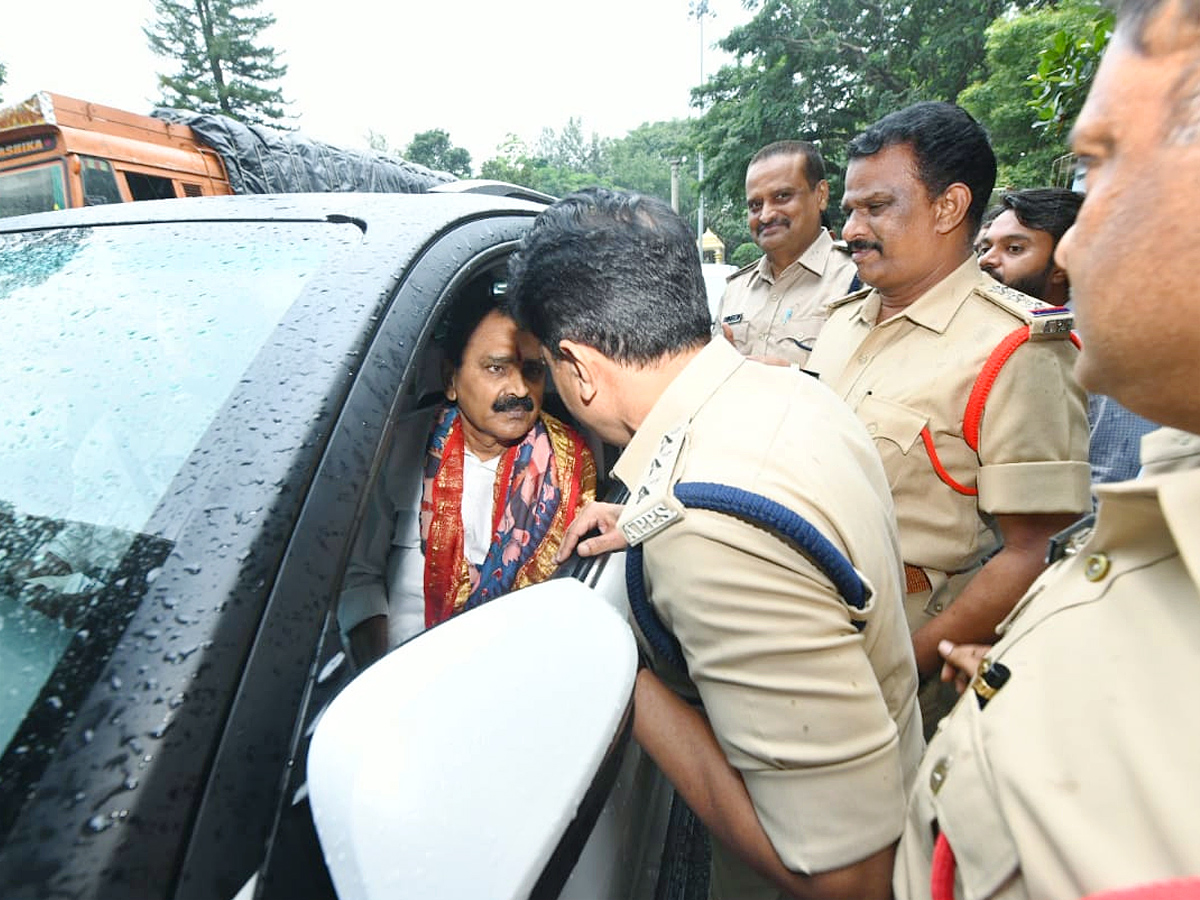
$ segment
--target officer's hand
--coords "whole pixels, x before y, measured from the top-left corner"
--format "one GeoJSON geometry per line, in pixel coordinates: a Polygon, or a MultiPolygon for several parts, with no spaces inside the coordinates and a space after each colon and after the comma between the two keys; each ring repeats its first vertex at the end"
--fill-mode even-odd
{"type": "Polygon", "coordinates": [[[734,338],[731,326],[723,322],[721,325],[723,335],[726,340],[732,344],[734,343],[734,338]]]}
{"type": "Polygon", "coordinates": [[[954,681],[956,690],[961,695],[978,672],[981,661],[988,651],[992,649],[991,645],[967,644],[956,645],[947,640],[941,640],[937,648],[939,653],[945,661],[942,667],[940,677],[942,682],[954,681]]]}
{"type": "Polygon", "coordinates": [[[574,551],[585,558],[612,551],[623,550],[628,546],[623,533],[615,526],[624,506],[618,504],[595,501],[582,509],[565,532],[563,541],[556,555],[556,562],[563,563],[574,551]],[[591,531],[599,531],[598,535],[584,539],[580,539],[591,531]]]}

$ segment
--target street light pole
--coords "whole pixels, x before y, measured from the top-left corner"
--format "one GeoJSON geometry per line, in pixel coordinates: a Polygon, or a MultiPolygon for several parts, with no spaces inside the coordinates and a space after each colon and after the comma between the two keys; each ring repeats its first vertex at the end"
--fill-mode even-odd
{"type": "MultiPolygon", "coordinates": [[[[689,4],[689,15],[695,17],[699,25],[699,82],[702,87],[705,79],[704,64],[704,53],[705,49],[703,27],[704,17],[716,15],[709,10],[709,0],[692,0],[689,4]]],[[[697,243],[699,247],[705,232],[705,207],[703,183],[704,177],[704,161],[703,154],[698,148],[697,153],[698,179],[697,243]]]]}

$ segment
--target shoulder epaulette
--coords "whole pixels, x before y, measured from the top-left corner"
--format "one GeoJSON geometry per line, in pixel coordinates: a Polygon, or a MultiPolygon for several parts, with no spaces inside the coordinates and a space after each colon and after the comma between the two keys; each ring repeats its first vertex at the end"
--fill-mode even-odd
{"type": "Polygon", "coordinates": [[[851,302],[863,299],[871,292],[872,288],[869,286],[864,286],[859,290],[848,294],[844,296],[831,301],[826,304],[826,308],[830,310],[838,308],[851,302]]]}
{"type": "Polygon", "coordinates": [[[758,267],[761,257],[758,258],[726,276],[726,283],[730,282],[746,273],[753,271],[758,267]]]}
{"type": "Polygon", "coordinates": [[[1073,312],[1067,307],[1052,306],[997,281],[992,284],[976,286],[975,292],[1030,327],[1030,340],[1061,338],[1070,338],[1074,324],[1073,312]]]}
{"type": "Polygon", "coordinates": [[[630,546],[636,546],[682,518],[684,514],[683,507],[673,494],[673,486],[678,477],[676,470],[687,438],[687,424],[683,423],[664,434],[655,453],[637,484],[631,486],[631,494],[617,523],[630,546]]]}

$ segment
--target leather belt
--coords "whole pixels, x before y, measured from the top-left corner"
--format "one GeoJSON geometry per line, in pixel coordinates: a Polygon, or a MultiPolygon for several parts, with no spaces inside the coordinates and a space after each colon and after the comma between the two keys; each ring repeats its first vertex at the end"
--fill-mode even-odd
{"type": "Polygon", "coordinates": [[[905,563],[904,568],[906,583],[906,593],[910,594],[928,591],[932,589],[931,583],[926,573],[922,568],[905,563]]]}

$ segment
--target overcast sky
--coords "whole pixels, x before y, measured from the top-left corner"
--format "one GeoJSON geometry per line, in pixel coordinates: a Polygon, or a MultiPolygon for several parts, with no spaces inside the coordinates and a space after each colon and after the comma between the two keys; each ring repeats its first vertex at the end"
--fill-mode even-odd
{"type": "MultiPolygon", "coordinates": [[[[275,15],[278,23],[264,36],[289,69],[281,85],[300,130],[311,137],[343,146],[365,147],[368,130],[385,136],[393,149],[403,149],[415,133],[439,127],[449,132],[452,142],[469,150],[475,170],[511,132],[532,144],[545,126],[559,131],[573,115],[582,119],[585,133],[618,138],[642,123],[690,116],[689,90],[723,63],[711,43],[751,17],[738,0],[709,0],[716,17],[706,19],[703,30],[688,14],[688,0],[610,0],[592,5],[552,0],[444,0],[426,3],[381,3],[376,0],[340,0],[318,4],[263,0],[259,10],[275,15]]],[[[0,90],[6,104],[45,90],[147,114],[156,103],[156,73],[168,71],[167,62],[151,54],[141,29],[152,18],[152,0],[65,0],[47,7],[39,3],[7,3],[0,38],[0,61],[7,66],[7,82],[0,90]]]]}

